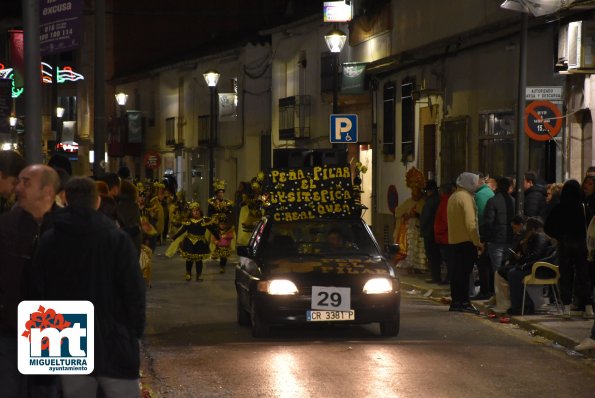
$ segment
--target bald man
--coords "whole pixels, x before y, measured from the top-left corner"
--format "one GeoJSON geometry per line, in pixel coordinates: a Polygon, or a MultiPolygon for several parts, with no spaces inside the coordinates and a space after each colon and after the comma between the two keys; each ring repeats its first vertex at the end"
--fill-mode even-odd
{"type": "Polygon", "coordinates": [[[24,270],[28,267],[38,239],[42,232],[49,227],[54,200],[60,184],[59,176],[53,168],[43,165],[32,165],[23,169],[19,174],[15,190],[17,197],[16,206],[8,212],[0,215],[0,386],[2,386],[1,397],[15,397],[26,396],[27,388],[27,380],[18,372],[17,363],[17,305],[26,297],[22,287],[24,270]]]}

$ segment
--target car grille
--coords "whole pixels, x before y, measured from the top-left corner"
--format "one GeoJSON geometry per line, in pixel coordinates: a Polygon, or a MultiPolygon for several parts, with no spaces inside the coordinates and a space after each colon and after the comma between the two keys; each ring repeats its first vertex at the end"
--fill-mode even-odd
{"type": "Polygon", "coordinates": [[[312,285],[317,286],[328,286],[343,287],[347,287],[351,288],[351,290],[352,294],[361,292],[363,288],[363,286],[355,286],[347,284],[338,284],[336,283],[332,284],[328,284],[316,282],[311,285],[305,286],[302,285],[298,287],[299,294],[305,296],[311,296],[312,294],[312,285]]]}

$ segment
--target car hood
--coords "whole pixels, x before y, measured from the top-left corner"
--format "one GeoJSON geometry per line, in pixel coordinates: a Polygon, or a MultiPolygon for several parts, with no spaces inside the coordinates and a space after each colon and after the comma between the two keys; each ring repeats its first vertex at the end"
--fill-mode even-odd
{"type": "Polygon", "coordinates": [[[367,256],[344,258],[313,257],[307,256],[301,257],[277,259],[267,259],[265,270],[269,277],[295,274],[296,275],[314,274],[325,275],[390,275],[390,267],[384,258],[380,256],[367,256]]]}

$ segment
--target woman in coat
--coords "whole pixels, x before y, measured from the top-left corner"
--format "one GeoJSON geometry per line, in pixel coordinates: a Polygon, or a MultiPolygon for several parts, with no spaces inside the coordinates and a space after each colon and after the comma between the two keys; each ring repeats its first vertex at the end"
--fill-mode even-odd
{"type": "Polygon", "coordinates": [[[140,249],[142,241],[142,236],[140,226],[140,209],[137,203],[138,199],[138,194],[135,186],[129,180],[122,180],[119,199],[116,209],[116,214],[118,223],[123,230],[130,236],[134,244],[137,253],[140,253],[140,249]]]}
{"type": "Polygon", "coordinates": [[[590,212],[583,202],[583,194],[580,183],[575,180],[569,180],[564,184],[560,197],[560,202],[551,212],[545,224],[545,231],[549,236],[557,241],[559,257],[561,295],[564,306],[564,317],[570,317],[571,307],[573,299],[573,284],[576,298],[577,310],[584,311],[584,307],[591,304],[587,260],[586,231],[590,212]]]}

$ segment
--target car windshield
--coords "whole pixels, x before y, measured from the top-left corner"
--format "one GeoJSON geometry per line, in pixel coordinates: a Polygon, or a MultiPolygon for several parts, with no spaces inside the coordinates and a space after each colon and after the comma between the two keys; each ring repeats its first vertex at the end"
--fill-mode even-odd
{"type": "Polygon", "coordinates": [[[341,219],[343,220],[319,220],[282,223],[273,223],[270,229],[262,251],[263,255],[273,257],[282,257],[300,255],[323,256],[374,255],[378,255],[378,249],[368,229],[361,220],[341,219]]]}

